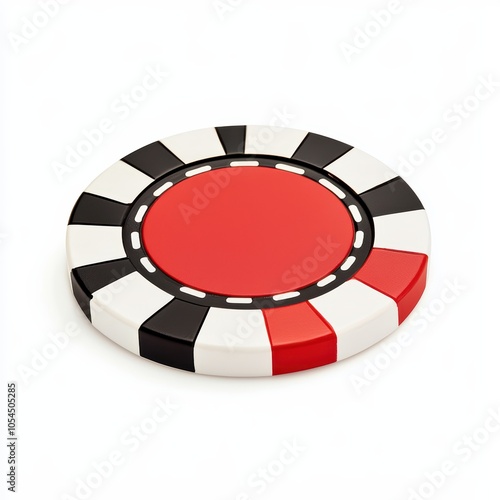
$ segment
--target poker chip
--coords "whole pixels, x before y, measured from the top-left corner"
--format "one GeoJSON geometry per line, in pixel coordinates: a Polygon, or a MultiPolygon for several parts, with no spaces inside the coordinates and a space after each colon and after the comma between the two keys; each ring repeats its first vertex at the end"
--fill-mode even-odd
{"type": "Polygon", "coordinates": [[[225,376],[268,376],[309,369],[342,360],[372,346],[398,328],[415,307],[425,289],[430,240],[426,211],[412,189],[395,172],[362,151],[331,138],[304,131],[256,126],[229,126],[197,130],[156,141],[128,155],[104,171],[80,196],[70,216],[67,232],[67,251],[72,289],[77,302],[95,328],[121,346],[138,355],[169,366],[198,373],[225,376]]]}

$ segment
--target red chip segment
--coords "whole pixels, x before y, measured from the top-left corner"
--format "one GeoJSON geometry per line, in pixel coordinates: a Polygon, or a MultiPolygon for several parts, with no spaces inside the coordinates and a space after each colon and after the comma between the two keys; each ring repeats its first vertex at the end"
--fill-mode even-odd
{"type": "Polygon", "coordinates": [[[263,310],[266,325],[271,344],[273,356],[273,375],[281,374],[313,368],[335,362],[337,358],[337,338],[331,327],[307,301],[295,305],[263,310]]]}
{"type": "Polygon", "coordinates": [[[423,293],[426,283],[428,256],[421,254],[374,248],[362,269],[353,277],[358,280],[395,300],[398,306],[399,314],[399,323],[403,322],[415,307],[423,293]]]}

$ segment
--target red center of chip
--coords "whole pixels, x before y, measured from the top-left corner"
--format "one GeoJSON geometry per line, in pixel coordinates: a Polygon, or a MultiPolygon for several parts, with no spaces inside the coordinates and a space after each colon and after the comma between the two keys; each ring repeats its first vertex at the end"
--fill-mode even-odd
{"type": "Polygon", "coordinates": [[[343,203],[331,192],[313,180],[297,174],[273,168],[244,166],[223,168],[191,176],[173,186],[158,197],[147,213],[143,224],[142,235],[145,250],[156,267],[186,286],[206,292],[237,297],[262,296],[281,294],[301,288],[319,281],[341,265],[351,250],[354,238],[354,226],[349,212],[343,203]]]}

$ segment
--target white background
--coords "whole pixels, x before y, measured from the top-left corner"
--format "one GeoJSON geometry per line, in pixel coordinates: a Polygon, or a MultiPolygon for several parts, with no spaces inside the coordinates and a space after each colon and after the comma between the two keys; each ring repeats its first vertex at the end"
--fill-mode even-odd
{"type": "MultiPolygon", "coordinates": [[[[375,500],[408,499],[411,488],[438,499],[499,499],[500,432],[481,430],[490,412],[499,412],[498,250],[497,180],[500,103],[499,83],[480,103],[472,97],[482,78],[500,82],[499,0],[402,0],[398,6],[385,0],[331,1],[251,0],[219,2],[218,10],[212,0],[71,2],[61,7],[45,26],[29,30],[25,18],[43,23],[39,2],[3,0],[1,14],[2,87],[1,316],[4,368],[1,399],[5,416],[6,380],[16,380],[19,386],[18,499],[82,498],[77,479],[97,481],[92,463],[106,461],[112,452],[122,453],[123,461],[88,498],[128,498],[229,500],[249,498],[375,500]],[[129,354],[92,328],[73,299],[67,279],[64,248],[65,228],[72,205],[86,186],[109,165],[140,146],[169,135],[208,126],[251,123],[266,125],[285,113],[288,126],[324,134],[357,146],[398,170],[418,193],[429,212],[434,237],[429,287],[416,313],[402,327],[413,343],[397,349],[398,334],[347,361],[316,370],[274,378],[245,380],[204,377],[168,368],[129,354]],[[115,126],[78,165],[58,179],[53,167],[105,117],[115,126]],[[121,437],[153,416],[157,398],[168,398],[179,408],[134,451],[121,437]],[[150,66],[170,74],[133,109],[117,108],[117,101],[141,82],[150,66]],[[454,463],[454,473],[438,488],[425,486],[426,476],[440,469],[445,460],[454,463]],[[52,336],[72,323],[79,332],[54,354],[52,336]],[[281,469],[277,462],[286,440],[302,448],[295,460],[281,469]],[[251,478],[270,465],[277,477],[264,488],[257,488],[251,478]],[[383,28],[370,12],[396,7],[383,28]],[[441,128],[447,137],[434,147],[428,144],[435,128],[441,128]],[[472,112],[459,120],[453,107],[466,101],[472,112]],[[415,153],[418,140],[427,142],[428,155],[415,153]],[[487,444],[461,443],[468,434],[487,444]],[[402,159],[411,157],[415,166],[402,168],[402,159]],[[460,291],[451,292],[446,280],[459,285],[460,291]],[[395,354],[389,362],[384,350],[390,346],[395,354]]],[[[6,435],[6,417],[1,416],[2,436],[6,435]]],[[[2,478],[7,466],[2,452],[2,478]]]]}

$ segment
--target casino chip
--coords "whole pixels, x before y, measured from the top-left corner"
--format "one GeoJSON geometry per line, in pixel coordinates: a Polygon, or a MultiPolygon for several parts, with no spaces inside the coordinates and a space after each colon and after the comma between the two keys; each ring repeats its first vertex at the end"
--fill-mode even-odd
{"type": "Polygon", "coordinates": [[[430,241],[427,214],[414,192],[396,173],[365,153],[339,141],[304,131],[253,126],[226,126],[193,131],[154,142],[122,158],[91,183],[78,200],[70,217],[67,235],[67,250],[73,293],[91,323],[113,341],[136,354],[165,365],[204,374],[231,376],[267,376],[308,369],[347,358],[373,345],[395,330],[415,307],[425,288],[430,241]]]}

